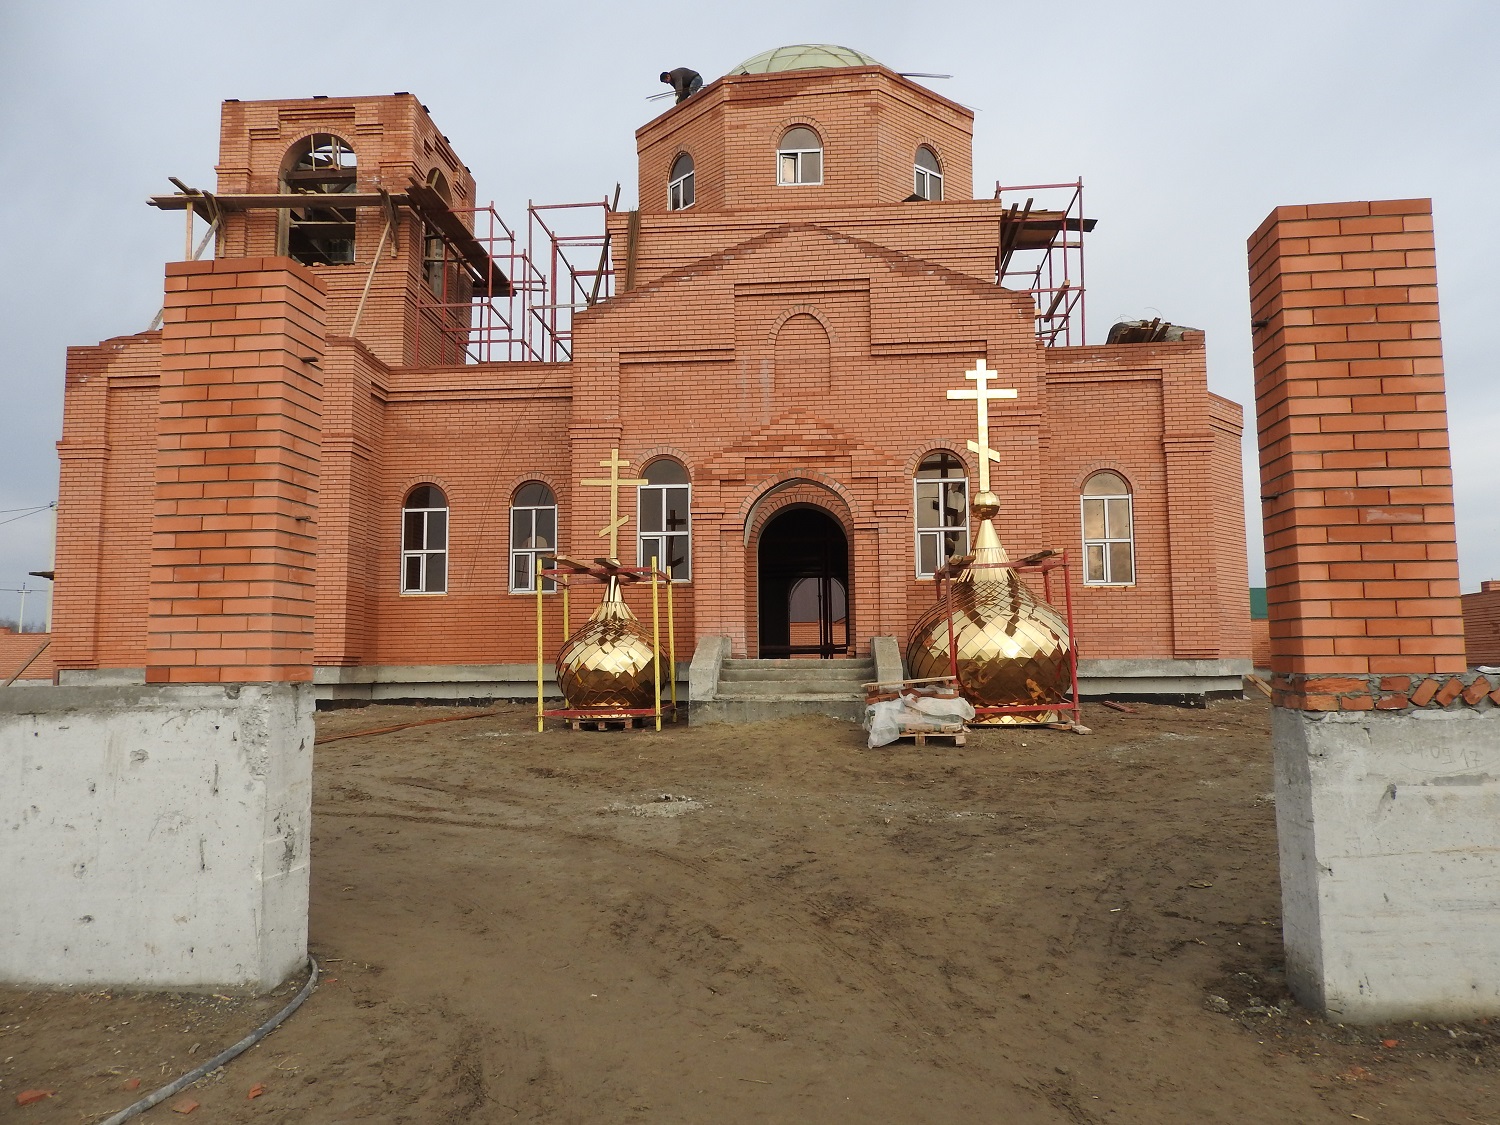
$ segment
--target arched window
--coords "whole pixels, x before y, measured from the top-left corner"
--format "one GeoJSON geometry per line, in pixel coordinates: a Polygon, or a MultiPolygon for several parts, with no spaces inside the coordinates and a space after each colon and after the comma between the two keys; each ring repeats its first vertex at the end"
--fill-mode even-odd
{"type": "Polygon", "coordinates": [[[329,134],[314,134],[295,145],[288,154],[283,179],[283,193],[323,197],[317,203],[288,209],[286,253],[298,262],[310,265],[351,264],[355,259],[355,212],[353,208],[332,206],[328,197],[355,192],[357,184],[357,164],[354,151],[342,138],[329,134]]]}
{"type": "Polygon", "coordinates": [[[818,135],[810,128],[799,126],[786,131],[778,147],[778,183],[783,185],[802,184],[821,184],[823,179],[822,170],[822,143],[818,135]]]}
{"type": "MultiPolygon", "coordinates": [[[[449,256],[446,242],[437,227],[424,223],[424,275],[430,292],[440,301],[444,300],[450,288],[449,283],[453,262],[449,256]]],[[[439,169],[435,168],[428,173],[426,184],[439,194],[445,202],[451,204],[451,192],[447,179],[439,169]]]]}
{"type": "Polygon", "coordinates": [[[676,581],[688,581],[690,577],[690,484],[684,467],[674,460],[663,458],[652,462],[645,468],[644,477],[649,483],[638,488],[638,565],[648,565],[653,557],[658,558],[658,566],[676,581]]]}
{"type": "MultiPolygon", "coordinates": [[[[551,565],[557,549],[557,506],[554,494],[545,484],[529,482],[516,491],[511,508],[510,557],[510,591],[514,593],[534,593],[539,570],[551,565]]],[[[554,579],[543,577],[543,591],[550,592],[556,589],[554,579]]]]}
{"type": "Polygon", "coordinates": [[[1085,483],[1081,499],[1083,540],[1085,560],[1084,584],[1101,585],[1125,585],[1134,583],[1132,495],[1128,483],[1117,473],[1106,471],[1093,474],[1085,483]]]}
{"type": "Polygon", "coordinates": [[[446,592],[448,530],[448,506],[444,492],[435,485],[425,484],[410,489],[403,504],[402,523],[402,593],[439,594],[446,592]]]}
{"type": "Polygon", "coordinates": [[[926,200],[939,201],[943,200],[943,175],[935,154],[927,146],[922,146],[917,149],[914,164],[914,193],[926,200]]]}
{"type": "Polygon", "coordinates": [[[669,177],[668,194],[668,206],[671,211],[679,210],[692,206],[695,198],[694,189],[694,163],[690,154],[684,153],[677,157],[672,166],[669,177]]]}
{"type": "Polygon", "coordinates": [[[918,468],[914,482],[914,506],[916,529],[916,572],[918,577],[930,577],[950,558],[967,554],[969,541],[966,467],[962,460],[952,452],[941,450],[926,455],[918,468]]]}

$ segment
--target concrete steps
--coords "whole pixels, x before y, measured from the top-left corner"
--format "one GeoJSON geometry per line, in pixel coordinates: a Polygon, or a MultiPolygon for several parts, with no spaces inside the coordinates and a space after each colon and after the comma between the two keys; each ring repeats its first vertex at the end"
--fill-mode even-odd
{"type": "Polygon", "coordinates": [[[820,714],[855,722],[862,721],[865,704],[862,684],[876,679],[876,664],[872,658],[819,660],[803,659],[723,659],[712,700],[694,704],[695,719],[726,722],[750,722],[802,714],[820,714]]]}

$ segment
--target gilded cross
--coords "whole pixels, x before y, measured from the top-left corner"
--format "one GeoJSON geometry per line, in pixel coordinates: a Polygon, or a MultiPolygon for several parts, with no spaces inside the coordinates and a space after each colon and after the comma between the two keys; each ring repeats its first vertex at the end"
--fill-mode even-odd
{"type": "Polygon", "coordinates": [[[581,485],[610,487],[610,522],[597,533],[598,537],[609,536],[609,559],[618,560],[618,531],[627,521],[627,517],[619,513],[619,489],[626,486],[643,486],[649,483],[646,479],[627,479],[619,477],[619,469],[630,463],[618,456],[618,447],[611,449],[611,458],[597,462],[601,467],[609,469],[611,474],[608,479],[585,479],[580,481],[581,485]]]}
{"type": "Polygon", "coordinates": [[[1017,389],[990,388],[987,383],[999,374],[987,368],[984,358],[979,358],[975,369],[968,371],[965,377],[978,385],[972,389],[949,389],[946,393],[948,400],[975,400],[977,405],[977,418],[978,440],[967,441],[967,447],[979,457],[979,492],[990,493],[990,461],[999,462],[999,455],[989,444],[989,424],[988,401],[993,400],[1019,398],[1017,389]]]}

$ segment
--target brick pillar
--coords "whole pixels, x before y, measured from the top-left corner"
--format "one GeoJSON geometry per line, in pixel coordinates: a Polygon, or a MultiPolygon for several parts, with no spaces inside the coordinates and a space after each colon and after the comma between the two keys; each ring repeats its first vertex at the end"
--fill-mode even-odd
{"type": "Polygon", "coordinates": [[[1328,697],[1305,677],[1407,675],[1462,672],[1465,667],[1430,202],[1426,199],[1278,207],[1249,240],[1256,385],[1272,662],[1287,706],[1326,709],[1315,697],[1328,697]]]}
{"type": "Polygon", "coordinates": [[[1274,692],[1271,726],[1287,982],[1300,1001],[1343,1023],[1469,1018],[1500,1013],[1500,942],[1492,890],[1500,876],[1500,782],[1486,764],[1500,761],[1500,709],[1490,705],[1488,680],[1465,673],[1430,209],[1426,199],[1278,208],[1250,240],[1251,284],[1274,692]]]}
{"type": "Polygon", "coordinates": [[[148,634],[147,682],[309,681],[313,655],[315,506],[317,487],[325,292],[311,272],[285,258],[254,258],[168,265],[166,276],[148,634]]]}

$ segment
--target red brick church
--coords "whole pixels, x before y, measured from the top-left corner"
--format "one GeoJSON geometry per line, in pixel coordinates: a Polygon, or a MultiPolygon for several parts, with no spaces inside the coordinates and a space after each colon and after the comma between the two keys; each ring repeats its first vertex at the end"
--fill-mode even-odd
{"type": "Polygon", "coordinates": [[[973,198],[972,112],[852,51],[759,55],[638,129],[638,208],[607,213],[609,285],[600,271],[573,317],[565,356],[473,361],[471,305],[511,293],[519,283],[474,235],[475,183],[416,97],[403,95],[224,103],[217,187],[160,201],[213,220],[214,259],[168,266],[162,327],[68,352],[52,652],[63,683],[172,678],[159,657],[195,611],[231,613],[245,583],[224,578],[226,561],[271,584],[297,577],[254,570],[253,527],[307,546],[309,595],[302,617],[219,639],[246,674],[277,662],[278,631],[312,631],[323,698],[476,697],[524,693],[535,660],[536,570],[552,554],[602,556],[611,490],[580,483],[616,471],[635,483],[620,491],[619,549],[627,564],[660,556],[673,574],[680,659],[721,636],[734,656],[867,657],[877,637],[903,638],[933,597],[933,569],[968,547],[974,405],[945,398],[982,359],[1017,397],[990,407],[1001,537],[1013,557],[1047,547],[1069,551],[1076,644],[1084,693],[1194,694],[1237,689],[1251,662],[1238,405],[1208,392],[1201,332],[1145,333],[1146,342],[1069,345],[1047,329],[1047,298],[999,283],[1007,249],[1074,229],[1055,212],[1018,213],[995,198],[973,198]],[[237,511],[193,480],[194,433],[243,429],[248,449],[283,431],[308,444],[294,468],[317,498],[309,506],[280,495],[237,511]],[[153,538],[174,525],[222,534],[171,576],[152,565],[153,538]],[[211,409],[218,378],[277,387],[243,403],[211,409]],[[185,412],[171,387],[208,381],[210,407],[185,412]]]}

